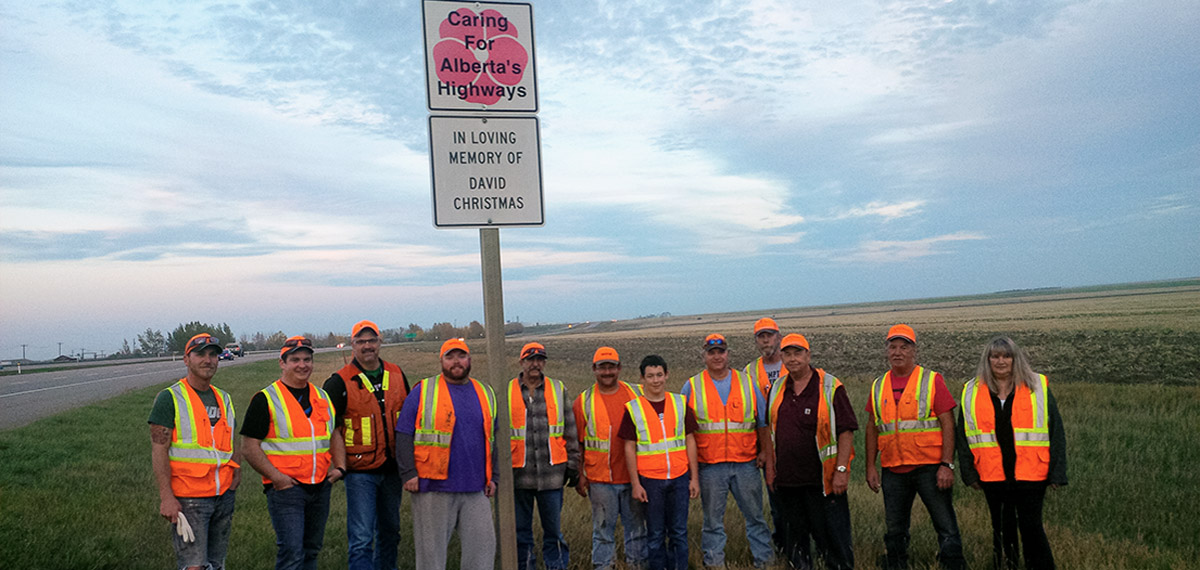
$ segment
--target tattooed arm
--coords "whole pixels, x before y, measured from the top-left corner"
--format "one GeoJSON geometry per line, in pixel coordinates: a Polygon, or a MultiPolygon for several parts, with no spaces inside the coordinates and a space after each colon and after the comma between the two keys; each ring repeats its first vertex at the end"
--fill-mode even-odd
{"type": "Polygon", "coordinates": [[[160,497],[160,514],[172,523],[176,522],[177,515],[180,511],[181,507],[171,488],[171,470],[168,455],[171,439],[171,429],[165,426],[154,424],[150,424],[152,448],[151,447],[152,465],[160,497]]]}

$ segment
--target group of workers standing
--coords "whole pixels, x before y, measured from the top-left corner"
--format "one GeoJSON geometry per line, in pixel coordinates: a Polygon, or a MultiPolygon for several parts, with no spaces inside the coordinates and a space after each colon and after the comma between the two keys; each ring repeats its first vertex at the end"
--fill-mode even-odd
{"type": "MultiPolygon", "coordinates": [[[[684,381],[680,393],[668,392],[668,362],[654,354],[639,363],[640,385],[620,381],[621,359],[615,348],[599,347],[592,358],[595,383],[571,401],[563,384],[544,375],[548,354],[541,343],[527,343],[519,354],[521,373],[510,381],[501,403],[490,386],[471,377],[470,348],[460,339],[447,340],[439,352],[441,372],[411,386],[400,367],[379,358],[380,328],[363,320],[351,330],[353,360],[319,386],[310,382],[314,351],[309,338],[289,337],[280,351],[281,378],[253,396],[241,424],[242,446],[234,451],[235,412],[229,395],[212,385],[221,345],[211,334],[194,335],[185,348],[186,377],[160,393],[151,412],[152,463],[160,495],[160,514],[172,524],[179,568],[224,568],[242,458],[260,474],[277,543],[276,569],[314,568],[323,543],[332,483],[345,480],[349,569],[396,569],[402,488],[411,499],[415,566],[419,570],[443,570],[453,533],[462,537],[461,569],[490,570],[494,565],[496,538],[491,502],[497,488],[496,405],[508,405],[519,570],[535,570],[534,508],[542,530],[541,558],[547,570],[565,570],[571,557],[560,526],[564,487],[572,487],[590,502],[592,518],[591,564],[597,570],[615,568],[617,522],[624,532],[624,559],[631,568],[686,569],[688,501],[700,497],[703,515],[700,547],[705,568],[725,567],[725,509],[730,493],[742,515],[754,567],[774,564],[778,552],[795,568],[811,568],[818,557],[829,569],[855,566],[847,491],[858,420],[841,380],[812,364],[809,343],[801,334],[782,335],[775,321],[765,317],[754,324],[755,342],[762,356],[740,370],[731,367],[726,338],[708,334],[701,347],[705,369],[684,381]],[[762,500],[765,481],[774,534],[767,523],[762,500]]],[[[1041,520],[1045,487],[1066,484],[1065,439],[1057,406],[1043,375],[1033,373],[1023,352],[1008,338],[996,338],[983,349],[976,377],[965,384],[957,423],[952,413],[957,404],[940,374],[916,364],[917,338],[911,326],[895,325],[885,335],[889,370],[872,383],[866,414],[866,486],[883,494],[886,525],[884,568],[907,568],[911,504],[920,495],[938,535],[938,562],[944,568],[966,568],[952,500],[956,447],[964,484],[984,491],[992,518],[996,567],[1016,568],[1019,532],[1027,568],[1055,567],[1041,520]]]]}

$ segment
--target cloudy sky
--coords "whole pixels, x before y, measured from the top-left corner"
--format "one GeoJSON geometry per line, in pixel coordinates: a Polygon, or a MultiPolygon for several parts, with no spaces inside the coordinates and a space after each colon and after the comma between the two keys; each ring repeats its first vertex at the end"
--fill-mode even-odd
{"type": "MultiPolygon", "coordinates": [[[[546,225],[501,231],[506,318],[533,323],[801,306],[1200,276],[1200,4],[1192,0],[954,2],[870,2],[574,0],[534,3],[546,225]]],[[[113,0],[92,2],[6,2],[0,9],[0,356],[42,358],[83,348],[110,352],[148,327],[168,331],[184,321],[228,322],[236,333],[343,331],[361,317],[387,327],[483,319],[478,231],[433,228],[420,4],[416,2],[186,2],[113,0]]]]}

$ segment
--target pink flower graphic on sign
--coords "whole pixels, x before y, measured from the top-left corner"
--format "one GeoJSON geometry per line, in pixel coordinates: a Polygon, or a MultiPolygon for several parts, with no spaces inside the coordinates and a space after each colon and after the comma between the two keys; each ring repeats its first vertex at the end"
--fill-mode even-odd
{"type": "Polygon", "coordinates": [[[491,105],[502,99],[510,100],[527,95],[525,86],[519,86],[528,64],[529,54],[517,40],[518,32],[515,25],[496,10],[488,9],[477,14],[468,8],[461,8],[448,14],[439,26],[439,41],[434,45],[433,52],[437,77],[441,86],[465,102],[491,105]]]}

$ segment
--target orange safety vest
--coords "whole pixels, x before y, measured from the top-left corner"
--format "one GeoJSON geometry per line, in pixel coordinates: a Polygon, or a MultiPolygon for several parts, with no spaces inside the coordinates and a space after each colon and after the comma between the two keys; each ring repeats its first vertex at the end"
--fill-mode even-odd
{"type": "MultiPolygon", "coordinates": [[[[567,462],[567,455],[565,435],[565,412],[563,408],[563,398],[564,388],[562,383],[543,376],[544,395],[549,423],[549,440],[550,464],[555,465],[567,462]]],[[[509,384],[509,409],[511,433],[511,447],[512,467],[523,468],[526,463],[526,448],[525,444],[527,423],[525,402],[522,396],[519,378],[514,378],[509,384]]]]}
{"type": "MultiPolygon", "coordinates": [[[[609,418],[607,408],[598,392],[598,385],[594,385],[578,396],[586,425],[582,427],[584,450],[584,471],[588,480],[603,483],[611,483],[615,480],[611,468],[612,440],[616,434],[623,418],[609,418]]],[[[627,402],[644,393],[641,386],[618,381],[617,388],[624,396],[627,402]]],[[[624,453],[624,449],[617,449],[615,453],[624,453]]]]}
{"type": "MultiPolygon", "coordinates": [[[[1046,376],[1038,373],[1038,380],[1033,391],[1022,383],[1017,386],[1013,396],[1012,413],[1012,423],[1016,460],[1014,476],[1018,481],[1045,481],[1049,474],[1050,444],[1047,389],[1048,385],[1046,376]]],[[[998,482],[1006,480],[1001,452],[997,439],[995,421],[995,411],[987,384],[976,378],[964,384],[962,396],[964,430],[980,479],[985,482],[998,482]]]]}
{"type": "MultiPolygon", "coordinates": [[[[823,493],[827,495],[831,492],[833,476],[836,470],[838,452],[836,415],[833,403],[836,389],[843,386],[839,379],[819,368],[814,368],[814,377],[810,381],[817,380],[819,390],[817,423],[815,441],[817,453],[822,464],[823,478],[823,493]]],[[[768,421],[773,439],[775,435],[779,408],[782,402],[787,382],[782,380],[787,376],[780,376],[780,380],[773,384],[768,401],[768,421]]],[[[851,445],[847,468],[854,457],[854,450],[851,445]]]]}
{"type": "MultiPolygon", "coordinates": [[[[758,388],[765,398],[770,392],[772,385],[763,363],[763,358],[761,356],[748,364],[743,371],[743,374],[749,377],[758,388]]],[[[788,373],[786,366],[781,366],[777,379],[785,377],[788,373]]]]}
{"type": "Polygon", "coordinates": [[[673,479],[688,472],[688,460],[686,444],[685,400],[681,394],[666,393],[666,404],[661,418],[654,410],[650,401],[643,396],[639,396],[625,404],[637,432],[636,457],[638,474],[653,479],[664,480],[673,479]]]}
{"type": "MultiPolygon", "coordinates": [[[[332,459],[330,451],[330,439],[334,426],[334,416],[332,406],[326,392],[314,384],[309,383],[309,400],[312,414],[306,416],[298,401],[281,379],[260,391],[266,396],[272,421],[266,437],[262,441],[262,450],[272,465],[282,473],[302,483],[315,484],[325,480],[332,459]]],[[[270,479],[264,476],[263,484],[271,484],[270,479]]]]}
{"type": "Polygon", "coordinates": [[[743,462],[757,459],[757,403],[754,386],[738,370],[731,370],[731,386],[727,403],[722,405],[719,392],[706,369],[689,379],[690,392],[687,399],[688,406],[694,410],[699,428],[695,435],[700,463],[743,462]]]}
{"type": "MultiPolygon", "coordinates": [[[[450,457],[450,446],[456,421],[453,402],[441,374],[422,381],[415,423],[414,444],[414,457],[419,478],[445,480],[448,476],[448,468],[450,457]]],[[[492,482],[492,448],[494,441],[495,396],[491,388],[470,377],[479,400],[483,419],[483,428],[487,442],[485,459],[486,469],[486,482],[492,482]]]]}
{"type": "Polygon", "coordinates": [[[175,415],[172,439],[168,452],[169,463],[171,470],[171,486],[173,494],[178,497],[212,497],[222,495],[232,482],[234,470],[240,466],[232,460],[232,442],[235,423],[235,415],[232,400],[228,394],[214,386],[209,386],[216,397],[221,416],[215,425],[210,423],[207,411],[198,394],[184,378],[167,389],[173,400],[175,415]]]}
{"type": "Polygon", "coordinates": [[[338,371],[337,375],[343,379],[347,395],[346,408],[343,413],[345,449],[348,469],[354,471],[365,471],[381,467],[394,447],[395,423],[407,393],[403,380],[403,373],[399,367],[389,362],[383,362],[383,375],[381,388],[384,393],[384,412],[380,408],[373,384],[355,363],[351,362],[338,371]],[[398,382],[394,385],[390,384],[393,379],[398,382]]]}
{"type": "Polygon", "coordinates": [[[939,464],[942,459],[942,444],[941,425],[933,409],[936,372],[917,365],[913,371],[899,401],[894,398],[890,370],[881,377],[875,380],[872,387],[873,408],[882,466],[887,467],[914,465],[939,464]]]}

